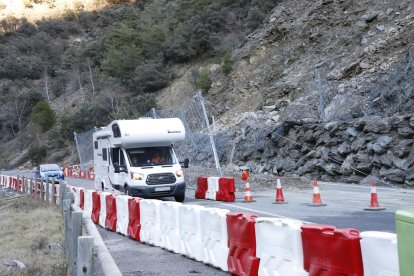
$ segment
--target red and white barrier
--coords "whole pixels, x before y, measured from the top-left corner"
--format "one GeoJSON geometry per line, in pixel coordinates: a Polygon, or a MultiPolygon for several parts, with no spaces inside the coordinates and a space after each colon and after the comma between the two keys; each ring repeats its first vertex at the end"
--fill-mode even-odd
{"type": "Polygon", "coordinates": [[[141,222],[140,215],[141,217],[140,207],[140,203],[142,199],[143,198],[132,198],[128,200],[129,224],[128,222],[128,236],[135,240],[140,241],[141,226],[141,222]]]}
{"type": "Polygon", "coordinates": [[[116,232],[120,233],[126,236],[128,236],[129,215],[128,204],[129,199],[132,197],[124,195],[119,195],[117,196],[116,197],[117,217],[116,230],[116,232]]]}
{"type": "Polygon", "coordinates": [[[140,239],[142,242],[156,246],[160,246],[161,239],[160,216],[160,206],[161,202],[158,200],[148,199],[144,199],[140,201],[140,219],[141,224],[140,239]]]}
{"type": "Polygon", "coordinates": [[[374,231],[368,231],[360,233],[361,241],[360,240],[363,261],[364,273],[365,276],[372,276],[383,275],[396,276],[400,275],[399,268],[399,264],[397,244],[397,235],[393,233],[380,232],[374,231]]]}
{"type": "Polygon", "coordinates": [[[117,213],[116,196],[113,194],[112,194],[106,197],[106,211],[105,228],[111,230],[112,232],[116,232],[117,220],[117,213]]]}
{"type": "Polygon", "coordinates": [[[106,226],[106,214],[107,216],[106,207],[106,198],[109,196],[111,196],[111,193],[107,192],[101,192],[100,195],[100,210],[99,221],[99,225],[105,228],[106,226]]]}
{"type": "Polygon", "coordinates": [[[219,177],[208,177],[207,184],[208,182],[208,188],[206,192],[206,199],[216,200],[216,195],[219,189],[218,180],[219,182],[219,177]]]}
{"type": "Polygon", "coordinates": [[[180,227],[179,220],[179,210],[182,204],[177,202],[167,201],[169,202],[161,202],[160,207],[160,223],[161,237],[160,246],[168,250],[172,251],[176,253],[180,253],[180,242],[179,225],[180,227]]]}
{"type": "Polygon", "coordinates": [[[92,212],[92,195],[93,191],[91,190],[85,190],[84,193],[84,213],[85,217],[90,218],[91,218],[92,212]]]}
{"type": "Polygon", "coordinates": [[[274,218],[257,218],[255,226],[256,238],[256,256],[260,258],[259,275],[292,275],[303,276],[309,274],[303,268],[303,254],[301,234],[301,230],[302,222],[290,219],[274,218]]]}
{"type": "Polygon", "coordinates": [[[201,210],[205,209],[205,207],[196,205],[182,205],[179,209],[179,221],[180,229],[179,229],[181,240],[181,254],[185,255],[198,261],[202,261],[204,253],[203,250],[203,244],[201,235],[201,210]]]}
{"type": "Polygon", "coordinates": [[[224,201],[231,202],[235,201],[235,183],[233,178],[208,177],[199,177],[197,180],[197,187],[195,191],[195,198],[200,199],[207,199],[219,201],[224,201]]]}
{"type": "Polygon", "coordinates": [[[227,229],[226,216],[230,211],[226,209],[212,208],[206,208],[204,209],[200,209],[201,227],[201,233],[203,248],[204,252],[202,261],[215,267],[219,268],[224,271],[228,271],[227,258],[229,253],[228,244],[227,229]]]}

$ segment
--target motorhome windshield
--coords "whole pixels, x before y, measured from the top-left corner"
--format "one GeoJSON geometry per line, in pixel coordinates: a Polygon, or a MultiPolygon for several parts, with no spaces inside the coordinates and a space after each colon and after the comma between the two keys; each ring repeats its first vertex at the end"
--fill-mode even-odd
{"type": "Polygon", "coordinates": [[[145,147],[143,148],[135,148],[127,150],[129,160],[132,167],[142,167],[146,166],[165,165],[171,165],[176,163],[176,161],[173,153],[171,147],[145,147]]]}

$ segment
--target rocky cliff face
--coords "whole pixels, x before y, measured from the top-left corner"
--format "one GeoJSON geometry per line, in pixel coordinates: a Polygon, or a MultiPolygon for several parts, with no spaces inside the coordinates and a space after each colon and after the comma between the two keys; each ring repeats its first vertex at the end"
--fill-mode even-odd
{"type": "MultiPolygon", "coordinates": [[[[288,0],[280,2],[263,26],[250,35],[245,44],[233,53],[235,64],[231,73],[226,77],[215,65],[209,66],[213,79],[213,88],[204,96],[219,107],[214,111],[217,119],[215,129],[217,146],[222,164],[249,165],[253,170],[275,174],[314,177],[332,181],[358,182],[370,175],[390,184],[414,185],[413,167],[414,153],[413,143],[414,81],[414,3],[410,1],[357,1],[325,0],[313,1],[288,0]]],[[[196,156],[197,162],[212,163],[208,153],[196,156]]]]}

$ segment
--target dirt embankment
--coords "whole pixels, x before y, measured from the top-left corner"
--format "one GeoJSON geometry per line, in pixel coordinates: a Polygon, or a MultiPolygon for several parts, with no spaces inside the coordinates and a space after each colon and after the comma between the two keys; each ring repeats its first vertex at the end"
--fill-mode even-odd
{"type": "Polygon", "coordinates": [[[67,271],[67,265],[63,250],[64,238],[63,221],[61,215],[56,207],[29,197],[26,195],[20,195],[10,191],[11,190],[0,188],[0,275],[17,275],[22,276],[45,275],[66,275],[67,271]]]}

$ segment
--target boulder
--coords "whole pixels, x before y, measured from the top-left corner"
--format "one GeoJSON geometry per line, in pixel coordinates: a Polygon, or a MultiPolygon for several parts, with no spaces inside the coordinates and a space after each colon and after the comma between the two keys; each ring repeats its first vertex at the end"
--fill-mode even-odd
{"type": "Polygon", "coordinates": [[[398,134],[404,137],[413,137],[414,135],[414,129],[408,126],[404,127],[399,127],[398,130],[398,134]]]}
{"type": "Polygon", "coordinates": [[[391,184],[403,184],[405,181],[406,177],[402,170],[398,169],[392,169],[390,170],[380,170],[380,175],[386,180],[392,182],[391,184]]]}
{"type": "Polygon", "coordinates": [[[394,155],[400,158],[403,158],[407,156],[410,152],[411,145],[413,144],[413,140],[400,140],[392,149],[392,151],[394,155]]]}
{"type": "Polygon", "coordinates": [[[366,121],[365,127],[364,128],[364,132],[368,133],[371,132],[381,134],[389,134],[391,130],[391,125],[389,121],[383,118],[379,117],[375,117],[366,121]]]}

